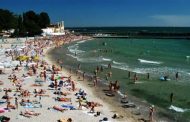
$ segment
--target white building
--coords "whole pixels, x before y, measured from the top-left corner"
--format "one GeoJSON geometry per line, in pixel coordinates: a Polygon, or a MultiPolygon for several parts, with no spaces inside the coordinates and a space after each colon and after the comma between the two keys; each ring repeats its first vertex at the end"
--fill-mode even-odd
{"type": "Polygon", "coordinates": [[[61,35],[65,35],[64,24],[64,22],[62,21],[60,22],[58,22],[57,25],[52,25],[49,27],[42,29],[43,33],[41,34],[44,36],[52,36],[61,35]]]}

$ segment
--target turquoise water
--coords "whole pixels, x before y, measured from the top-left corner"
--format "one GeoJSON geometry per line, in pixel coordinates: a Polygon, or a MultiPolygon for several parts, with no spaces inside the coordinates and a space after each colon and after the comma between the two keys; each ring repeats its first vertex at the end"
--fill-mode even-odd
{"type": "Polygon", "coordinates": [[[189,75],[190,71],[190,60],[188,57],[190,54],[190,41],[186,40],[159,39],[97,39],[83,43],[83,41],[79,42],[68,47],[68,51],[67,55],[71,56],[81,63],[87,65],[100,65],[107,66],[108,63],[112,63],[112,67],[123,70],[126,70],[139,73],[148,73],[153,74],[153,76],[169,75],[173,76],[177,72],[179,72],[183,81],[187,79],[189,75]],[[106,42],[106,45],[102,44],[106,42]],[[75,57],[75,52],[77,54],[75,57]]]}
{"type": "MultiPolygon", "coordinates": [[[[106,74],[111,71],[114,75],[108,79],[114,81],[118,79],[121,87],[120,91],[123,93],[127,92],[140,98],[140,99],[148,101],[150,103],[163,108],[169,113],[171,112],[168,108],[171,104],[169,100],[169,96],[172,91],[174,93],[175,99],[172,105],[179,107],[183,109],[190,109],[190,97],[189,93],[190,85],[190,40],[164,39],[107,39],[104,38],[100,39],[96,39],[88,41],[84,41],[76,42],[65,45],[60,49],[55,49],[53,52],[53,56],[56,58],[63,59],[63,66],[67,67],[71,67],[76,69],[78,64],[81,64],[81,70],[92,75],[97,66],[103,66],[105,70],[97,75],[104,79],[106,74]],[[137,73],[138,80],[138,84],[131,84],[133,77],[134,73],[137,73]],[[160,81],[160,76],[168,75],[170,80],[168,81],[160,81]],[[176,72],[179,72],[179,80],[176,81],[175,76],[176,72]],[[112,66],[112,69],[108,69],[107,66],[110,62],[112,66]],[[150,80],[147,79],[147,73],[150,73],[150,80]],[[129,70],[131,73],[131,78],[128,77],[129,70]]],[[[172,115],[176,116],[176,114],[184,119],[186,117],[188,122],[190,119],[190,111],[182,113],[172,113],[172,115]]],[[[104,80],[103,83],[108,83],[108,81],[104,80]]]]}

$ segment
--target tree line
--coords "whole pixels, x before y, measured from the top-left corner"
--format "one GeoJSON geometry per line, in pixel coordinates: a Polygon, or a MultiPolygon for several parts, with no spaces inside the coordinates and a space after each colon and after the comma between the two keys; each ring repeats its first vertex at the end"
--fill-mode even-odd
{"type": "Polygon", "coordinates": [[[13,34],[11,36],[15,37],[17,36],[21,37],[22,36],[31,36],[38,35],[42,33],[42,28],[46,28],[49,24],[50,26],[50,20],[49,16],[46,12],[36,13],[33,11],[29,11],[22,13],[24,14],[17,15],[12,12],[8,10],[0,9],[0,33],[3,30],[8,30],[13,29],[15,30],[13,34]]]}

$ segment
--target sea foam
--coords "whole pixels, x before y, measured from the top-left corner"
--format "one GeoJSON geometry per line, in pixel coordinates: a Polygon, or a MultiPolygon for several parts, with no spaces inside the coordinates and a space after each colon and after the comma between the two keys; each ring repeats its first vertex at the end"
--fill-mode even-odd
{"type": "Polygon", "coordinates": [[[113,60],[113,64],[120,65],[124,64],[126,63],[122,63],[114,61],[113,60]]]}
{"type": "Polygon", "coordinates": [[[161,64],[163,62],[152,61],[141,59],[137,59],[141,62],[139,63],[143,63],[156,64],[161,64]]]}
{"type": "Polygon", "coordinates": [[[88,40],[83,40],[76,43],[80,44],[86,42],[88,40]]]}
{"type": "Polygon", "coordinates": [[[102,58],[103,61],[112,61],[112,59],[106,58],[102,58]]]}
{"type": "Polygon", "coordinates": [[[77,49],[79,48],[78,44],[75,44],[68,47],[69,52],[73,53],[74,55],[76,53],[77,54],[86,52],[82,50],[77,49]]]}

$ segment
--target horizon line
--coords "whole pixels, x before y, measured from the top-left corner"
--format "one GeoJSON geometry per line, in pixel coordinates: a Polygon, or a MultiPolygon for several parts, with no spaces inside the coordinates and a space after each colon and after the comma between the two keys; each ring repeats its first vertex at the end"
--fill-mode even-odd
{"type": "Polygon", "coordinates": [[[154,27],[161,28],[165,28],[163,27],[168,28],[190,28],[190,26],[65,26],[65,28],[119,28],[117,27],[124,28],[128,28],[126,27],[133,28],[137,28],[137,27],[141,28],[145,27],[156,28],[154,27]]]}

